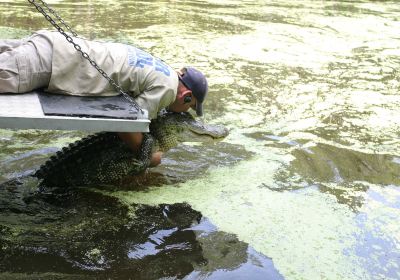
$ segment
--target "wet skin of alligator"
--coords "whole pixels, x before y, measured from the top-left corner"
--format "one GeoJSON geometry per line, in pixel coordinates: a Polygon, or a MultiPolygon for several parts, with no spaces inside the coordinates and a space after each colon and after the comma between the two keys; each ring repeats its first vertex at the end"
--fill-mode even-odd
{"type": "Polygon", "coordinates": [[[222,138],[228,135],[228,131],[225,127],[218,125],[207,125],[196,120],[188,113],[164,113],[150,123],[150,133],[144,134],[144,138],[139,155],[135,156],[125,143],[121,140],[116,133],[106,132],[94,134],[73,143],[59,151],[40,167],[33,175],[35,177],[41,180],[40,186],[47,187],[58,187],[91,185],[112,183],[128,175],[134,175],[143,172],[149,165],[151,154],[156,151],[166,151],[176,146],[181,142],[190,141],[201,141],[218,138],[222,138]]]}

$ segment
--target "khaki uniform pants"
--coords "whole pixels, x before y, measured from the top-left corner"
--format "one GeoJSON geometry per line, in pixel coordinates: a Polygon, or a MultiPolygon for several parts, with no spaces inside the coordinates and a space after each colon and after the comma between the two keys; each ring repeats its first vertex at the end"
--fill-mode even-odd
{"type": "Polygon", "coordinates": [[[38,34],[35,34],[28,38],[19,40],[4,40],[0,39],[0,93],[22,93],[29,92],[35,89],[48,87],[51,75],[51,67],[53,47],[51,42],[46,38],[38,34]]]}

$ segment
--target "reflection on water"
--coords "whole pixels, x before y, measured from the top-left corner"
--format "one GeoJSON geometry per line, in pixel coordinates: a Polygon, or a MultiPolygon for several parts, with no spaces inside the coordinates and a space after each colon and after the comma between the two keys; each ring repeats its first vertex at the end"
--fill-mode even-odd
{"type": "Polygon", "coordinates": [[[271,279],[282,279],[270,259],[256,252],[245,243],[238,240],[235,235],[221,232],[197,211],[193,210],[186,204],[164,204],[156,206],[132,205],[128,208],[122,205],[115,199],[82,189],[76,189],[68,192],[34,193],[26,186],[8,184],[1,187],[0,249],[0,275],[5,277],[11,273],[33,273],[41,275],[52,272],[54,277],[80,276],[119,279],[158,279],[164,277],[198,277],[204,275],[224,275],[224,277],[245,277],[248,271],[254,271],[259,277],[253,279],[265,279],[260,276],[267,276],[271,279]]]}
{"type": "MultiPolygon", "coordinates": [[[[400,39],[398,35],[400,10],[396,1],[241,1],[235,0],[213,1],[93,1],[51,0],[51,4],[79,33],[88,37],[135,44],[160,57],[176,68],[189,64],[206,72],[209,78],[210,92],[205,107],[205,122],[222,123],[232,129],[229,138],[215,146],[196,146],[185,144],[167,154],[162,165],[140,178],[129,178],[125,186],[104,188],[103,192],[130,207],[140,204],[159,206],[186,202],[209,219],[223,235],[209,234],[209,241],[201,241],[201,235],[191,234],[197,244],[209,244],[202,252],[186,250],[185,244],[173,243],[176,255],[192,260],[203,272],[185,272],[188,278],[221,277],[220,263],[204,264],[200,258],[220,259],[221,250],[214,254],[211,249],[214,240],[230,242],[231,234],[239,240],[228,251],[227,258],[237,251],[237,260],[244,254],[246,243],[252,247],[246,251],[271,257],[278,272],[288,279],[399,279],[400,227],[399,176],[400,148],[399,87],[400,39]]],[[[0,131],[0,177],[4,179],[33,170],[57,149],[85,134],[76,132],[0,131]]],[[[50,27],[43,18],[23,0],[10,1],[2,0],[0,7],[0,38],[23,37],[33,30],[50,27]]],[[[122,248],[132,256],[156,256],[166,251],[153,243],[170,237],[177,232],[164,228],[157,232],[147,232],[144,239],[136,243],[141,248],[116,242],[115,246],[122,248]]],[[[79,247],[79,260],[90,259],[105,264],[101,249],[92,251],[79,247]]],[[[15,233],[21,226],[3,218],[1,230],[15,233]]],[[[20,244],[31,244],[38,238],[34,230],[24,234],[20,244]]],[[[13,201],[1,210],[18,209],[19,202],[2,192],[3,201],[13,201]]],[[[110,216],[108,227],[129,225],[129,220],[115,221],[110,216]]],[[[101,239],[109,228],[101,226],[90,232],[101,239]]],[[[250,275],[259,275],[256,266],[244,270],[250,275]]],[[[67,244],[60,240],[63,249],[79,244],[74,241],[67,244]]],[[[89,223],[102,223],[101,217],[95,215],[89,223]]],[[[36,216],[34,228],[46,222],[36,216]]],[[[67,230],[69,224],[59,223],[59,230],[67,230]]],[[[115,211],[121,206],[116,202],[109,207],[115,211]]],[[[58,269],[69,266],[64,263],[55,265],[58,269]]],[[[159,268],[166,264],[159,259],[159,268]]],[[[61,237],[52,232],[58,242],[61,237]]],[[[152,220],[144,216],[143,221],[152,220]]]]}

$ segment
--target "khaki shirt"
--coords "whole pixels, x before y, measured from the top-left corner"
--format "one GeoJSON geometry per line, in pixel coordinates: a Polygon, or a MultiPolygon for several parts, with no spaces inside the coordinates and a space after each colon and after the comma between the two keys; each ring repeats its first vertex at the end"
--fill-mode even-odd
{"type": "MultiPolygon", "coordinates": [[[[131,94],[140,106],[148,111],[150,120],[156,118],[159,111],[174,102],[177,93],[178,81],[178,75],[172,68],[160,60],[145,52],[133,46],[118,43],[91,41],[80,38],[73,37],[75,43],[79,44],[82,48],[113,80],[125,90],[131,94]]],[[[49,38],[53,43],[52,72],[48,88],[49,92],[73,95],[90,96],[111,96],[119,94],[99,72],[66,40],[64,36],[57,32],[39,31],[38,33],[49,38]]]]}

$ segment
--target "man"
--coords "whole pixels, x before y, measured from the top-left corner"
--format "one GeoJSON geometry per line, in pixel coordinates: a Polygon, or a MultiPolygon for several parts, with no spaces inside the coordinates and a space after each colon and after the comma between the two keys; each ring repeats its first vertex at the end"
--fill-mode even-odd
{"type": "MultiPolygon", "coordinates": [[[[26,93],[38,88],[45,88],[47,92],[71,95],[90,96],[110,96],[119,94],[99,72],[58,32],[44,31],[38,31],[28,38],[20,40],[0,40],[0,93],[26,93]]],[[[208,85],[205,76],[199,71],[193,68],[187,67],[176,72],[162,61],[135,47],[117,43],[91,41],[80,38],[74,37],[74,42],[78,44],[89,56],[93,60],[120,86],[133,97],[140,107],[148,111],[150,120],[156,118],[159,111],[164,108],[174,112],[183,112],[193,108],[200,117],[203,113],[203,103],[208,91],[208,85]]],[[[132,150],[137,152],[141,145],[144,134],[139,133],[119,133],[120,138],[127,143],[132,150]]],[[[160,164],[162,153],[154,153],[151,160],[152,167],[160,164]]]]}

